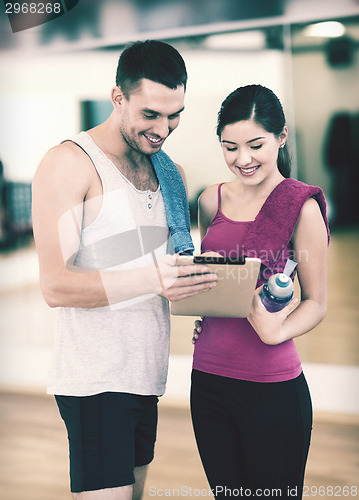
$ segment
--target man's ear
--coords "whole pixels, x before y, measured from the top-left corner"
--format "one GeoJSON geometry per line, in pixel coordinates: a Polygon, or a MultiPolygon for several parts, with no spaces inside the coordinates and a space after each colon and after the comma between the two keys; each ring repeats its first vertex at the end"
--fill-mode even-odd
{"type": "Polygon", "coordinates": [[[122,100],[124,99],[124,95],[120,87],[116,86],[112,88],[111,93],[111,100],[113,104],[114,108],[119,108],[117,107],[121,106],[122,100]]]}

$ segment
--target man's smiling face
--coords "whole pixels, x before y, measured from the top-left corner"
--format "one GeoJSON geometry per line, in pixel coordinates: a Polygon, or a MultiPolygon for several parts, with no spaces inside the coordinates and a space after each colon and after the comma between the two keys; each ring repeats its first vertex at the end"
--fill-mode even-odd
{"type": "Polygon", "coordinates": [[[142,79],[140,85],[130,93],[128,100],[122,95],[121,104],[121,133],[128,146],[140,153],[147,155],[157,153],[170,133],[177,128],[180,118],[180,114],[184,108],[184,99],[185,91],[184,86],[180,86],[175,89],[171,89],[159,83],[146,79],[142,79]]]}

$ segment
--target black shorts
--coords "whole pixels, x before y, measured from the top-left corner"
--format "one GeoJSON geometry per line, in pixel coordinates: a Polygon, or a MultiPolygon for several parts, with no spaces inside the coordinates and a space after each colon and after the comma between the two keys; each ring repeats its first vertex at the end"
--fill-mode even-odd
{"type": "Polygon", "coordinates": [[[107,392],[96,395],[84,397],[66,396],[54,396],[67,429],[69,441],[71,492],[79,492],[118,487],[133,484],[135,480],[134,475],[134,467],[145,466],[153,460],[157,425],[157,396],[143,396],[124,393],[107,392]]]}

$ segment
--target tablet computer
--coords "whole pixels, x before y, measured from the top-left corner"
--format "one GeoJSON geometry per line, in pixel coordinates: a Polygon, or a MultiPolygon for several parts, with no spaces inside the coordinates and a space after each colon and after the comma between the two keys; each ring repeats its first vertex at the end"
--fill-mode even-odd
{"type": "Polygon", "coordinates": [[[206,264],[214,272],[218,275],[218,283],[216,287],[206,292],[202,292],[196,295],[179,300],[171,303],[171,314],[175,315],[194,316],[225,317],[247,317],[250,310],[261,264],[260,258],[249,258],[244,256],[238,259],[220,257],[198,256],[180,256],[177,262],[178,265],[194,264],[206,264]]]}

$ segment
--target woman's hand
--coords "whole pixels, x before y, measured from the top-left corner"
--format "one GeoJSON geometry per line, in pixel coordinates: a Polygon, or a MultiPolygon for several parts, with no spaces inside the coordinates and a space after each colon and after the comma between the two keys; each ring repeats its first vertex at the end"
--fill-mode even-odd
{"type": "Polygon", "coordinates": [[[293,245],[297,263],[298,280],[300,288],[300,304],[296,307],[298,299],[293,299],[285,308],[275,313],[269,313],[261,302],[259,295],[261,288],[256,290],[251,311],[248,320],[264,343],[271,345],[276,345],[288,340],[296,338],[312,330],[324,317],[326,313],[327,293],[327,253],[328,235],[320,208],[316,200],[309,198],[303,206],[293,237],[293,245]]]}
{"type": "Polygon", "coordinates": [[[201,257],[223,257],[223,255],[221,255],[221,254],[217,252],[210,251],[208,252],[203,253],[202,252],[201,257]]]}
{"type": "Polygon", "coordinates": [[[195,344],[199,337],[199,335],[202,331],[202,319],[200,320],[196,320],[195,323],[195,327],[193,331],[192,343],[195,344]]]}
{"type": "Polygon", "coordinates": [[[259,295],[263,287],[259,287],[255,292],[252,305],[251,310],[247,319],[263,342],[268,345],[276,345],[288,340],[284,335],[284,331],[283,326],[286,319],[295,308],[298,301],[298,298],[293,298],[289,304],[281,310],[277,312],[268,312],[263,304],[259,295]]]}

